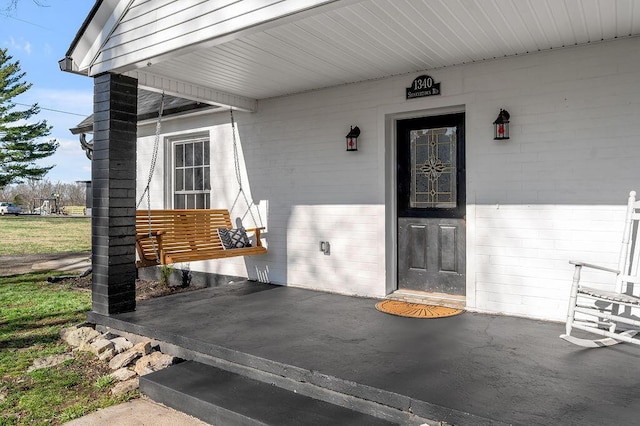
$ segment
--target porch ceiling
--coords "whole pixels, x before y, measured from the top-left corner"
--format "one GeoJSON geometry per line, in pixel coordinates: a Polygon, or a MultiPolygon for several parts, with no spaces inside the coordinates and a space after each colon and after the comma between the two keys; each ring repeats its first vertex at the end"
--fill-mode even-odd
{"type": "Polygon", "coordinates": [[[633,36],[640,34],[640,0],[341,0],[280,20],[271,21],[268,26],[256,26],[249,30],[212,38],[180,50],[147,59],[146,66],[122,67],[119,71],[139,78],[142,86],[157,89],[186,84],[252,100],[267,98],[343,84],[413,72],[426,71],[449,66],[633,36]]]}

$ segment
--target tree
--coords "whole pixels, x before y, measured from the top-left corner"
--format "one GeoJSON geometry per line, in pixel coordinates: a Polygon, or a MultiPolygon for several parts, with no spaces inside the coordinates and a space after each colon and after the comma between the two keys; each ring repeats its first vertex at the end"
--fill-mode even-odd
{"type": "Polygon", "coordinates": [[[13,99],[31,88],[32,84],[22,81],[26,73],[21,72],[19,61],[12,62],[12,57],[8,55],[7,49],[0,49],[0,188],[13,183],[19,183],[27,179],[41,179],[53,166],[45,167],[37,165],[36,161],[50,156],[58,149],[58,144],[55,139],[45,141],[41,139],[51,134],[51,128],[44,119],[29,125],[29,119],[39,113],[40,109],[37,103],[26,109],[22,110],[17,109],[13,99]]]}
{"type": "Polygon", "coordinates": [[[50,181],[46,178],[36,181],[29,180],[22,184],[10,185],[0,189],[0,201],[11,201],[15,204],[21,206],[24,212],[34,207],[39,207],[42,202],[41,199],[53,197],[53,194],[59,194],[58,198],[59,206],[84,206],[86,201],[86,187],[85,183],[67,183],[59,182],[55,183],[50,181]]]}

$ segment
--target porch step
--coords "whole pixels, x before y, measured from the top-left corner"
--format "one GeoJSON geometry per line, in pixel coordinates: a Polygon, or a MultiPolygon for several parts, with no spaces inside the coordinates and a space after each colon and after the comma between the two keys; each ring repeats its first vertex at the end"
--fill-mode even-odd
{"type": "Polygon", "coordinates": [[[156,372],[140,377],[140,390],[154,400],[217,426],[238,425],[337,425],[343,424],[368,426],[397,424],[357,411],[296,393],[265,382],[258,381],[229,371],[194,361],[187,361],[156,372]]]}
{"type": "Polygon", "coordinates": [[[404,289],[400,290],[397,290],[387,296],[387,299],[396,300],[412,303],[417,303],[431,305],[444,306],[457,309],[464,309],[466,304],[466,297],[464,296],[439,293],[424,292],[415,290],[409,290],[404,289]]]}

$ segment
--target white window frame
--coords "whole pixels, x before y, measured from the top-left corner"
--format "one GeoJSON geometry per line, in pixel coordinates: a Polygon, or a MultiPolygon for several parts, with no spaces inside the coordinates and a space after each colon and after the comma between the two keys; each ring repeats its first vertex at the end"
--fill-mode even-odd
{"type": "MultiPolygon", "coordinates": [[[[170,181],[167,187],[167,203],[171,209],[184,208],[211,208],[211,160],[210,137],[208,133],[198,133],[167,138],[166,148],[170,181]],[[179,144],[183,146],[202,143],[203,151],[203,160],[208,152],[209,157],[208,161],[203,161],[202,165],[194,164],[188,164],[184,156],[182,161],[177,161],[176,154],[176,148],[179,144]],[[196,173],[194,173],[197,168],[202,168],[202,189],[193,189],[197,185],[194,181],[196,173]],[[192,186],[185,183],[182,187],[177,188],[177,176],[179,176],[178,170],[182,171],[182,174],[184,178],[183,183],[187,181],[188,174],[192,180],[192,186]],[[185,200],[184,204],[180,205],[176,202],[178,196],[184,196],[185,200]],[[193,170],[190,175],[187,170],[193,170]]],[[[184,149],[182,154],[186,156],[187,149],[184,149]]],[[[194,162],[196,157],[191,157],[194,162]]]]}

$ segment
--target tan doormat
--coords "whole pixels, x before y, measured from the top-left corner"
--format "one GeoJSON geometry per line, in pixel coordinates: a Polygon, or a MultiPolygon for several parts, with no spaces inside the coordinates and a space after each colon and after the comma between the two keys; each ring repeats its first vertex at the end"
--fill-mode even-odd
{"type": "Polygon", "coordinates": [[[440,318],[453,316],[464,312],[463,310],[441,306],[429,305],[392,300],[385,300],[376,304],[376,309],[382,312],[403,317],[416,318],[440,318]]]}

